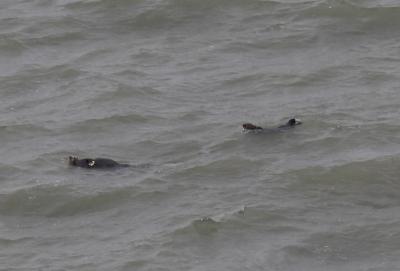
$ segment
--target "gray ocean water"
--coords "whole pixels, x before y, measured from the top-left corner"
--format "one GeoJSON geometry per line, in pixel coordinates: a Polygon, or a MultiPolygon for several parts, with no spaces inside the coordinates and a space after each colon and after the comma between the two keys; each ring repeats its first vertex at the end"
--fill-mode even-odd
{"type": "Polygon", "coordinates": [[[400,86],[400,2],[395,0],[33,0],[0,0],[0,258],[0,271],[116,270],[121,271],[241,271],[245,270],[298,271],[391,271],[400,269],[400,86]],[[133,165],[119,170],[88,170],[68,167],[66,159],[69,155],[84,157],[105,157],[133,165]],[[267,127],[275,127],[294,116],[303,120],[303,125],[283,132],[254,134],[241,132],[241,123],[248,122],[267,127]]]}

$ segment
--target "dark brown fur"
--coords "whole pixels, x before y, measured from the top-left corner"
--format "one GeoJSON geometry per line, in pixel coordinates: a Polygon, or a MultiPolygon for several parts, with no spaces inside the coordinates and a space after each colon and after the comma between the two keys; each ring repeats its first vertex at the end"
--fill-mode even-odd
{"type": "MultiPolygon", "coordinates": [[[[294,126],[302,124],[303,123],[299,120],[294,118],[290,119],[289,119],[287,123],[278,127],[278,129],[284,129],[294,127],[294,126]]],[[[244,130],[249,131],[259,131],[264,130],[264,128],[260,126],[257,126],[251,123],[244,123],[242,126],[244,130]]]]}
{"type": "Polygon", "coordinates": [[[93,158],[95,159],[89,158],[80,159],[77,157],[69,156],[68,161],[69,165],[79,167],[91,169],[97,169],[101,168],[103,169],[108,168],[127,167],[130,165],[126,164],[122,164],[115,161],[111,159],[103,158],[93,158]]]}
{"type": "Polygon", "coordinates": [[[243,129],[248,130],[263,130],[263,128],[259,126],[257,126],[251,123],[245,123],[242,125],[243,129]]]}

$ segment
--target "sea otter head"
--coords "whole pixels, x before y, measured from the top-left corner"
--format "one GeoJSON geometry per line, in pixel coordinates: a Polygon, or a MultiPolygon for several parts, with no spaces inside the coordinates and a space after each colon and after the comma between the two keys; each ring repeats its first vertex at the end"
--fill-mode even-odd
{"type": "Polygon", "coordinates": [[[288,127],[289,126],[293,126],[302,124],[302,123],[300,119],[293,118],[291,119],[287,122],[288,127]]]}
{"type": "Polygon", "coordinates": [[[87,158],[83,159],[79,159],[78,157],[71,156],[70,155],[68,159],[69,165],[74,166],[82,167],[87,168],[91,168],[95,166],[95,160],[87,158]]]}

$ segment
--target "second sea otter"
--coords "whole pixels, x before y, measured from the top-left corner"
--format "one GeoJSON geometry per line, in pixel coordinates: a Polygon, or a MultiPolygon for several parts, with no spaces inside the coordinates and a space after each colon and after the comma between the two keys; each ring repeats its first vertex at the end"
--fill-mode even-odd
{"type": "MultiPolygon", "coordinates": [[[[271,129],[267,129],[270,130],[282,130],[294,127],[294,126],[302,124],[301,120],[294,118],[290,118],[287,123],[279,126],[277,128],[271,129]]],[[[242,126],[244,131],[256,131],[254,132],[261,131],[266,130],[266,129],[260,126],[255,125],[251,123],[244,123],[242,126]]]]}
{"type": "Polygon", "coordinates": [[[125,164],[119,163],[111,159],[105,158],[93,158],[95,159],[89,158],[80,159],[77,157],[69,156],[68,161],[69,165],[79,167],[91,169],[108,169],[122,167],[127,167],[131,166],[129,164],[125,164]]]}

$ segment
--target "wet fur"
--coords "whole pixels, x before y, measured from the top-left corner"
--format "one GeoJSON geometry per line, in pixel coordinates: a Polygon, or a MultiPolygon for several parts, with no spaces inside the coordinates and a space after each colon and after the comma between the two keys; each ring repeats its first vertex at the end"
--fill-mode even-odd
{"type": "Polygon", "coordinates": [[[80,159],[77,157],[69,156],[68,161],[69,165],[83,168],[94,169],[106,169],[122,167],[127,167],[131,166],[127,164],[122,164],[115,161],[111,159],[105,158],[93,158],[95,159],[89,158],[80,159]]]}
{"type": "MultiPolygon", "coordinates": [[[[299,120],[295,118],[290,118],[287,123],[279,126],[280,127],[277,127],[278,130],[290,128],[292,128],[298,125],[302,124],[303,123],[299,120]]],[[[242,126],[244,131],[252,131],[256,132],[265,130],[263,127],[255,125],[251,123],[244,123],[242,126]]]]}

